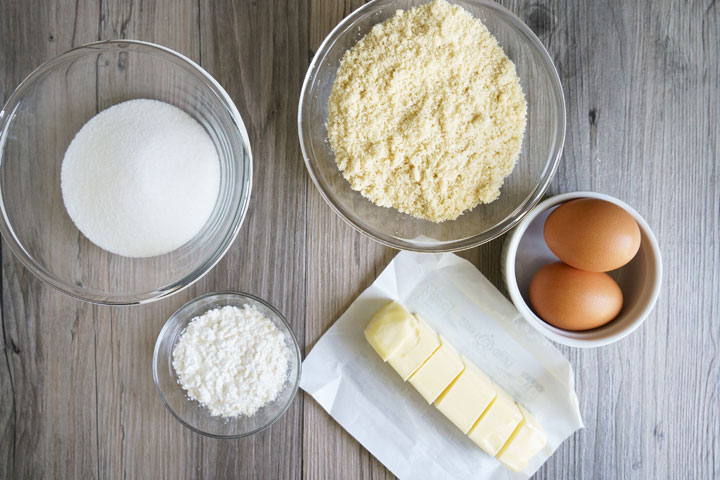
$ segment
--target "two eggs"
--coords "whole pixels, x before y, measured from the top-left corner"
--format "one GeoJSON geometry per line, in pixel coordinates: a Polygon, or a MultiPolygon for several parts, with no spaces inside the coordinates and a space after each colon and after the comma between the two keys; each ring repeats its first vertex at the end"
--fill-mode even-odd
{"type": "Polygon", "coordinates": [[[537,315],[551,325],[566,330],[579,331],[593,329],[609,323],[620,313],[623,303],[622,291],[615,280],[606,273],[624,266],[634,258],[640,248],[641,238],[639,226],[633,217],[619,206],[603,200],[586,198],[570,201],[560,206],[549,215],[544,226],[544,237],[549,249],[562,261],[543,266],[533,277],[530,284],[530,302],[537,315]]]}

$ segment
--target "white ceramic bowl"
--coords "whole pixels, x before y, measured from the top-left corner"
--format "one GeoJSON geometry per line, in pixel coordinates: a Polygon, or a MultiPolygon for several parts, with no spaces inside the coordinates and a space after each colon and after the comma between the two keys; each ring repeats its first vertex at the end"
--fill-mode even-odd
{"type": "Polygon", "coordinates": [[[548,198],[537,205],[508,236],[504,244],[502,255],[502,267],[505,280],[511,299],[524,318],[536,329],[551,340],[568,346],[588,348],[610,344],[627,336],[641,325],[654,307],[660,290],[662,275],[661,255],[655,236],[646,221],[629,205],[611,196],[593,192],[571,192],[548,198]],[[557,328],[540,319],[529,306],[529,285],[533,275],[544,265],[559,260],[546,245],[543,234],[543,226],[550,213],[560,204],[578,198],[596,198],[619,205],[634,217],[641,231],[641,246],[636,256],[627,265],[609,273],[618,283],[623,293],[624,301],[620,314],[611,322],[595,329],[584,331],[570,331],[557,328]]]}

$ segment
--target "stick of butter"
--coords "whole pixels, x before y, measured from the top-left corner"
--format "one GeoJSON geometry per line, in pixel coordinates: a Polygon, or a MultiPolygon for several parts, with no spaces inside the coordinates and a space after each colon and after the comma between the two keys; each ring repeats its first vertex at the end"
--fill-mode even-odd
{"type": "Polygon", "coordinates": [[[410,383],[416,388],[430,405],[453,381],[464,369],[464,364],[462,359],[452,346],[440,335],[440,346],[430,357],[409,379],[410,383]]]}
{"type": "Polygon", "coordinates": [[[493,382],[478,368],[468,359],[462,356],[463,361],[465,365],[465,369],[435,401],[435,406],[465,434],[466,434],[480,417],[496,396],[496,391],[493,382]]]}
{"type": "Polygon", "coordinates": [[[545,446],[547,439],[539,423],[524,407],[515,403],[513,399],[469,360],[457,353],[444,337],[440,336],[420,318],[410,313],[398,302],[389,302],[374,315],[364,332],[366,338],[381,358],[390,364],[404,380],[409,380],[428,403],[433,404],[464,433],[491,456],[496,456],[499,461],[509,469],[515,471],[523,470],[530,459],[545,446]]]}
{"type": "Polygon", "coordinates": [[[496,385],[497,395],[486,411],[468,433],[469,438],[472,440],[487,453],[492,456],[496,456],[499,451],[503,447],[523,418],[522,414],[512,398],[500,388],[496,385]]]}
{"type": "Polygon", "coordinates": [[[410,340],[403,343],[387,361],[405,381],[440,347],[440,341],[438,335],[423,321],[416,315],[410,340]]]}
{"type": "Polygon", "coordinates": [[[521,405],[518,404],[519,409],[523,416],[522,420],[509,439],[497,455],[497,459],[508,468],[516,472],[525,469],[529,460],[541,450],[547,442],[547,438],[541,426],[534,416],[521,405]]]}
{"type": "Polygon", "coordinates": [[[364,331],[366,339],[384,361],[386,361],[407,344],[411,342],[414,330],[414,326],[417,321],[401,304],[393,301],[383,307],[374,315],[364,331]]]}

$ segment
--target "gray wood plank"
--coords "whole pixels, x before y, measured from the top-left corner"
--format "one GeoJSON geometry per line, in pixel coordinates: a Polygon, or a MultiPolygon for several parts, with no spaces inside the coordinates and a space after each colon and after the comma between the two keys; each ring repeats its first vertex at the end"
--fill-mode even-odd
{"type": "MultiPolygon", "coordinates": [[[[156,395],[150,371],[153,343],[167,316],[188,299],[210,290],[239,289],[265,297],[287,316],[306,352],[396,253],[353,231],[333,214],[307,178],[299,151],[295,121],[299,88],[312,52],[337,22],[363,2],[359,0],[330,0],[253,2],[135,1],[84,2],[1,0],[0,11],[0,96],[4,101],[22,78],[41,62],[76,45],[101,38],[130,37],[159,42],[200,62],[225,86],[246,121],[255,156],[255,177],[252,203],[241,236],[221,263],[194,287],[160,303],[142,307],[114,308],[85,305],[63,296],[33,278],[2,245],[2,357],[0,361],[0,478],[148,477],[231,478],[392,478],[391,474],[308,397],[301,394],[281,422],[251,439],[221,442],[190,433],[171,417],[156,395]]],[[[535,478],[720,478],[720,363],[718,359],[720,268],[720,199],[717,119],[720,115],[719,13],[716,2],[539,2],[501,1],[534,29],[557,64],[568,106],[568,129],[564,157],[549,193],[586,189],[612,194],[635,206],[655,229],[664,255],[665,279],[658,307],[638,333],[612,346],[591,350],[561,348],[573,365],[586,428],[564,443],[535,478]]],[[[462,253],[502,290],[499,260],[502,239],[462,253]]]]}
{"type": "MultiPolygon", "coordinates": [[[[167,302],[127,308],[93,307],[91,314],[95,324],[97,348],[98,443],[99,447],[98,473],[101,478],[148,477],[159,478],[180,477],[195,467],[194,458],[199,451],[199,439],[189,434],[165,409],[154,390],[152,375],[152,354],[155,340],[167,317],[183,303],[191,298],[190,292],[183,292],[167,302]]],[[[126,2],[118,1],[103,2],[98,17],[101,39],[130,38],[149,41],[169,47],[195,60],[199,59],[199,32],[197,2],[187,1],[126,2]]],[[[100,84],[98,92],[110,91],[107,86],[100,84]]]]}
{"type": "MultiPolygon", "coordinates": [[[[86,307],[40,283],[15,259],[3,242],[2,251],[2,358],[0,364],[0,478],[38,478],[42,476],[60,478],[96,476],[98,450],[96,433],[94,332],[92,320],[84,316],[86,307]]],[[[0,9],[0,95],[3,103],[21,80],[42,62],[76,45],[97,39],[97,10],[92,2],[59,2],[42,7],[36,2],[5,2],[0,9]]]]}
{"type": "MultiPolygon", "coordinates": [[[[262,297],[277,307],[291,323],[302,349],[304,345],[305,314],[304,310],[306,269],[305,250],[305,214],[306,180],[297,140],[296,117],[297,100],[305,66],[301,56],[307,49],[305,1],[285,1],[232,3],[202,2],[201,19],[201,58],[203,66],[224,86],[237,105],[248,129],[254,157],[254,176],[252,197],[245,223],[235,244],[211,275],[219,288],[239,289],[262,297]]],[[[216,449],[206,447],[203,453],[203,476],[234,478],[299,478],[302,470],[302,397],[298,396],[285,416],[269,429],[249,439],[233,442],[219,442],[216,449]]]]}
{"type": "Polygon", "coordinates": [[[248,440],[222,441],[201,437],[180,426],[161,404],[152,385],[151,371],[152,345],[165,319],[185,301],[207,291],[231,289],[248,291],[267,299],[285,313],[302,340],[304,289],[293,280],[304,277],[304,257],[296,253],[304,250],[304,189],[301,165],[295,165],[287,150],[297,149],[296,135],[289,120],[297,93],[301,71],[294,57],[281,47],[276,60],[269,63],[262,61],[276,51],[269,47],[259,50],[251,39],[264,38],[263,44],[301,45],[297,23],[272,15],[273,9],[264,3],[248,9],[234,9],[227,5],[215,9],[213,4],[159,2],[151,5],[120,4],[107,6],[103,34],[109,37],[125,36],[153,41],[175,49],[206,66],[237,102],[249,131],[256,161],[253,199],[243,232],[231,250],[213,272],[192,288],[161,304],[129,309],[101,309],[103,318],[98,319],[98,339],[109,348],[97,366],[114,375],[114,382],[105,382],[99,392],[108,405],[103,419],[107,428],[107,446],[102,457],[103,476],[204,477],[278,477],[286,478],[301,471],[294,461],[299,458],[302,402],[297,401],[283,419],[270,429],[248,440]],[[213,24],[214,28],[201,29],[201,19],[213,24]],[[229,40],[235,31],[241,35],[236,44],[229,40]],[[277,19],[270,30],[261,27],[277,19]],[[267,223],[268,217],[278,221],[267,223]],[[254,93],[265,88],[262,95],[254,93]]]}
{"type": "MultiPolygon", "coordinates": [[[[333,213],[317,191],[313,190],[308,194],[308,291],[306,337],[307,353],[340,314],[345,311],[359,293],[370,285],[396,252],[372,241],[352,229],[333,213]]],[[[320,406],[304,394],[306,398],[304,416],[304,478],[392,478],[385,468],[332,419],[320,406]]]]}
{"type": "Polygon", "coordinates": [[[713,3],[702,2],[687,6],[678,2],[583,4],[568,2],[549,5],[537,15],[539,32],[559,68],[568,104],[568,138],[562,164],[550,192],[554,193],[587,189],[608,193],[631,203],[655,229],[664,257],[664,286],[657,308],[640,330],[614,346],[588,351],[564,348],[575,368],[581,407],[587,427],[569,440],[538,474],[538,478],[596,478],[610,475],[620,478],[717,478],[719,473],[717,440],[719,436],[717,337],[720,327],[715,296],[718,289],[718,224],[717,127],[713,124],[718,112],[718,12],[713,3]]]}
{"type": "MultiPolygon", "coordinates": [[[[309,188],[307,206],[307,256],[308,274],[306,312],[306,344],[308,353],[320,337],[363,289],[367,288],[396,252],[378,244],[354,230],[335,215],[308,178],[309,188]]],[[[312,479],[355,478],[393,478],[386,468],[344,430],[314,401],[307,394],[302,393],[306,397],[304,413],[303,477],[312,479]]],[[[317,48],[325,37],[339,21],[364,3],[358,0],[344,1],[311,0],[310,9],[308,64],[317,48]]]]}

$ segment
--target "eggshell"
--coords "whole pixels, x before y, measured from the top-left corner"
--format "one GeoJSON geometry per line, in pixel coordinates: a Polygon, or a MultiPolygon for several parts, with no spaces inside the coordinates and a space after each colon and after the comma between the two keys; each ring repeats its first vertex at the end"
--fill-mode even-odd
{"type": "Polygon", "coordinates": [[[544,226],[544,237],[549,248],[560,260],[576,268],[592,272],[604,272],[616,269],[628,263],[636,254],[640,246],[641,238],[639,228],[634,218],[620,206],[603,200],[586,198],[571,201],[561,205],[549,215],[544,226]]]}
{"type": "Polygon", "coordinates": [[[551,325],[566,330],[578,331],[596,328],[613,320],[620,312],[623,302],[622,293],[617,283],[606,273],[578,270],[559,261],[542,267],[532,278],[529,291],[531,304],[538,316],[551,325]]]}

